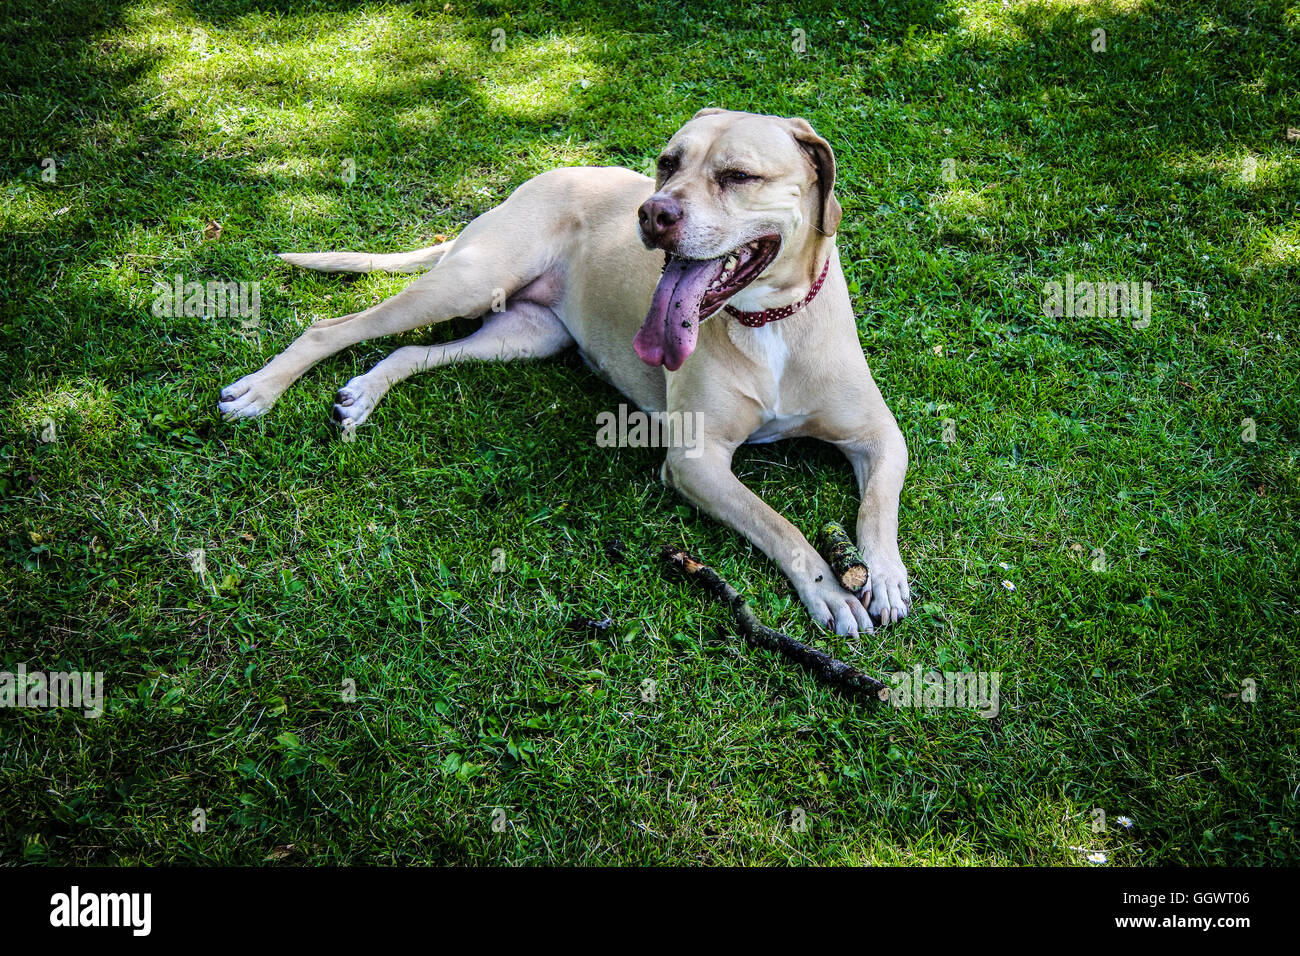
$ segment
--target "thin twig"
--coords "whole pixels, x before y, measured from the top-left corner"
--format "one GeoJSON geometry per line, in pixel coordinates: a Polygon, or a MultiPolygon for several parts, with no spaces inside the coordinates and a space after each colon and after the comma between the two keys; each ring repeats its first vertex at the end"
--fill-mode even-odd
{"type": "Polygon", "coordinates": [[[823,682],[845,690],[887,699],[889,691],[887,686],[846,663],[762,624],[743,596],[709,567],[680,549],[666,547],[662,554],[663,558],[731,610],[741,636],[752,646],[777,651],[810,671],[823,682]]]}

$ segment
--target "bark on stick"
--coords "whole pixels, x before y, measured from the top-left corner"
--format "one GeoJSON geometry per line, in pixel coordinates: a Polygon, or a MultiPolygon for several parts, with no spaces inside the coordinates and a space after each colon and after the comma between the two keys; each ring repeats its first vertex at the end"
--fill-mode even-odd
{"type": "Polygon", "coordinates": [[[869,569],[843,527],[835,522],[829,522],[820,529],[817,538],[818,550],[827,561],[841,586],[855,594],[860,593],[869,583],[869,569]]]}
{"type": "Polygon", "coordinates": [[[663,558],[716,599],[730,608],[741,636],[753,646],[776,651],[804,667],[825,683],[845,690],[874,696],[882,700],[888,698],[888,688],[881,682],[865,674],[848,664],[762,624],[744,598],[712,569],[680,549],[668,547],[663,550],[663,558]]]}

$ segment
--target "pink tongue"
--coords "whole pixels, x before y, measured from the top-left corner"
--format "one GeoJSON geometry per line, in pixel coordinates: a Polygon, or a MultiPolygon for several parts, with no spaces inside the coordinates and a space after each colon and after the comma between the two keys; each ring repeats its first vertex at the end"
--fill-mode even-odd
{"type": "Polygon", "coordinates": [[[673,258],[669,260],[655,291],[649,311],[633,342],[637,354],[646,364],[664,366],[671,371],[678,370],[697,344],[701,302],[709,285],[722,270],[723,258],[708,260],[686,260],[673,258]]]}

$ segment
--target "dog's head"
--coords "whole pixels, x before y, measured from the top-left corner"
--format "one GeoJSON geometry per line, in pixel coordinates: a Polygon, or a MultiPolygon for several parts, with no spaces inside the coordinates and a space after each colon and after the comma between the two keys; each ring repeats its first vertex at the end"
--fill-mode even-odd
{"type": "Polygon", "coordinates": [[[633,342],[641,359],[676,371],[695,346],[699,323],[788,255],[808,255],[809,239],[834,236],[842,214],[834,194],[835,160],[831,148],[805,120],[710,109],[701,110],[671,138],[658,159],[657,190],[637,211],[642,241],[649,248],[663,249],[668,259],[644,324],[633,342]]]}

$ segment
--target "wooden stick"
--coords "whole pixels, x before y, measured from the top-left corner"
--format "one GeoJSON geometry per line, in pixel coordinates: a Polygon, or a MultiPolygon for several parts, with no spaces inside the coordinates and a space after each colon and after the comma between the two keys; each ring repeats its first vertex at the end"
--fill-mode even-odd
{"type": "Polygon", "coordinates": [[[843,527],[835,522],[827,522],[820,530],[817,536],[817,546],[819,551],[828,562],[842,587],[854,594],[858,594],[866,587],[870,580],[869,569],[843,527]]]}
{"type": "Polygon", "coordinates": [[[731,610],[741,636],[752,646],[777,651],[807,669],[824,682],[845,690],[872,695],[882,700],[888,699],[889,690],[887,686],[846,663],[762,624],[744,598],[712,569],[680,549],[666,547],[662,554],[663,558],[731,610]]]}

